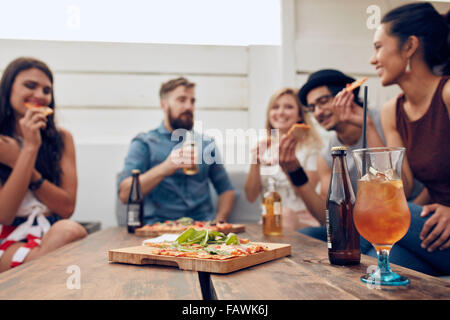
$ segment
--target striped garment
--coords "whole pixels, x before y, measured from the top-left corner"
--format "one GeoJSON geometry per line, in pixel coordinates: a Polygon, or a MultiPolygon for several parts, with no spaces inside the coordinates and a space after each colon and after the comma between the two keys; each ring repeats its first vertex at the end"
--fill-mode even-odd
{"type": "Polygon", "coordinates": [[[27,217],[27,220],[18,226],[8,226],[0,225],[0,259],[4,253],[13,243],[25,241],[25,244],[18,249],[12,257],[11,268],[15,267],[23,263],[24,260],[32,249],[40,245],[42,236],[50,229],[50,223],[44,215],[49,212],[49,209],[37,199],[31,191],[28,191],[24,198],[16,216],[19,217],[27,217]]]}

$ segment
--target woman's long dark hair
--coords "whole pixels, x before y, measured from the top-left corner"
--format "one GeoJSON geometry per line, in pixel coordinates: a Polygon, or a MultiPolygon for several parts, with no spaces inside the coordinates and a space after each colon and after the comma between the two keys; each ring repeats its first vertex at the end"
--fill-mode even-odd
{"type": "Polygon", "coordinates": [[[399,40],[400,48],[411,35],[418,37],[422,47],[424,59],[429,68],[434,71],[436,66],[443,75],[450,75],[450,50],[449,23],[450,13],[448,12],[442,17],[430,3],[422,2],[420,3],[414,3],[401,6],[390,11],[384,16],[381,22],[389,25],[388,29],[391,35],[396,36],[399,40]]]}
{"type": "MultiPolygon", "coordinates": [[[[21,57],[16,59],[9,64],[3,73],[0,84],[0,135],[4,135],[14,137],[15,132],[16,118],[14,110],[11,105],[10,100],[11,92],[14,81],[19,73],[26,70],[35,68],[45,73],[53,85],[53,75],[51,71],[45,63],[37,59],[25,57],[21,57]]],[[[42,175],[46,179],[55,184],[60,185],[61,168],[60,162],[64,146],[62,134],[56,128],[54,120],[54,114],[47,117],[47,123],[46,128],[41,129],[42,142],[38,154],[35,167],[42,175]]],[[[0,181],[4,184],[8,178],[11,172],[11,168],[3,164],[0,164],[0,181]]],[[[51,101],[49,107],[54,109],[55,105],[53,91],[53,86],[52,87],[51,101]]]]}

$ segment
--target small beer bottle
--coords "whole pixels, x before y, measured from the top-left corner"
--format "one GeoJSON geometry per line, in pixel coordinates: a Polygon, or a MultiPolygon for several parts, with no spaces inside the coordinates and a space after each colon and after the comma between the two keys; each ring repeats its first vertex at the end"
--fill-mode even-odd
{"type": "Polygon", "coordinates": [[[353,210],[355,202],[355,198],[348,172],[346,160],[346,147],[332,147],[331,152],[333,158],[331,179],[326,204],[327,234],[328,250],[329,260],[331,264],[342,265],[360,264],[360,238],[353,221],[353,210]]]}
{"type": "Polygon", "coordinates": [[[277,192],[275,188],[275,180],[269,177],[267,190],[263,196],[262,214],[263,222],[263,235],[282,235],[282,214],[281,197],[277,192]]]}
{"type": "MultiPolygon", "coordinates": [[[[195,156],[195,152],[197,152],[195,141],[194,133],[190,131],[186,131],[186,139],[184,143],[184,147],[186,148],[187,147],[188,149],[193,151],[191,160],[194,162],[195,156]]],[[[191,167],[187,168],[183,168],[183,170],[184,174],[189,175],[193,175],[197,174],[198,170],[198,164],[194,163],[191,167]]]]}
{"type": "Polygon", "coordinates": [[[144,214],[143,208],[144,209],[143,199],[140,186],[139,180],[140,170],[136,169],[132,171],[132,183],[129,195],[127,206],[127,225],[129,233],[134,233],[136,228],[141,228],[144,224],[143,220],[144,214]]]}

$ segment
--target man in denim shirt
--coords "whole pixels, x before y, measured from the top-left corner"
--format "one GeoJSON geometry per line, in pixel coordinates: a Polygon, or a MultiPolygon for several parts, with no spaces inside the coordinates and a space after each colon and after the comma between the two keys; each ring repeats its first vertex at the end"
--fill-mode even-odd
{"type": "Polygon", "coordinates": [[[234,200],[234,189],[216,151],[214,139],[194,133],[197,151],[182,146],[187,131],[192,129],[195,98],[194,91],[195,85],[184,78],[179,78],[168,81],[162,85],[160,91],[161,107],[164,113],[164,119],[159,127],[146,133],[139,134],[132,140],[119,181],[119,197],[123,204],[127,202],[131,186],[131,170],[136,169],[141,170],[140,183],[144,200],[144,224],[151,224],[159,221],[172,220],[187,216],[199,221],[210,220],[215,217],[217,221],[225,221],[233,206],[234,200]],[[214,212],[209,185],[210,180],[219,196],[216,214],[214,212]],[[193,175],[185,175],[182,169],[192,167],[193,162],[198,164],[198,172],[193,175]]]}

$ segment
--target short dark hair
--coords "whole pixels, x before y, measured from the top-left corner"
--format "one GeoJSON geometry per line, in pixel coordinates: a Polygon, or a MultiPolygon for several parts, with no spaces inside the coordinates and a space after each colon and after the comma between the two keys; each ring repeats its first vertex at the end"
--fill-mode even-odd
{"type": "Polygon", "coordinates": [[[161,99],[164,99],[167,95],[169,93],[174,90],[179,86],[183,86],[187,88],[193,88],[195,87],[195,83],[190,82],[190,81],[183,77],[178,77],[180,78],[172,79],[162,84],[159,93],[161,99]]]}
{"type": "Polygon", "coordinates": [[[429,3],[425,2],[413,3],[401,6],[390,11],[382,18],[381,23],[387,24],[389,33],[399,39],[400,48],[410,36],[414,35],[419,39],[423,52],[425,62],[432,71],[437,66],[443,66],[443,74],[449,74],[450,63],[449,36],[449,12],[444,16],[440,15],[434,7],[429,3]]]}

